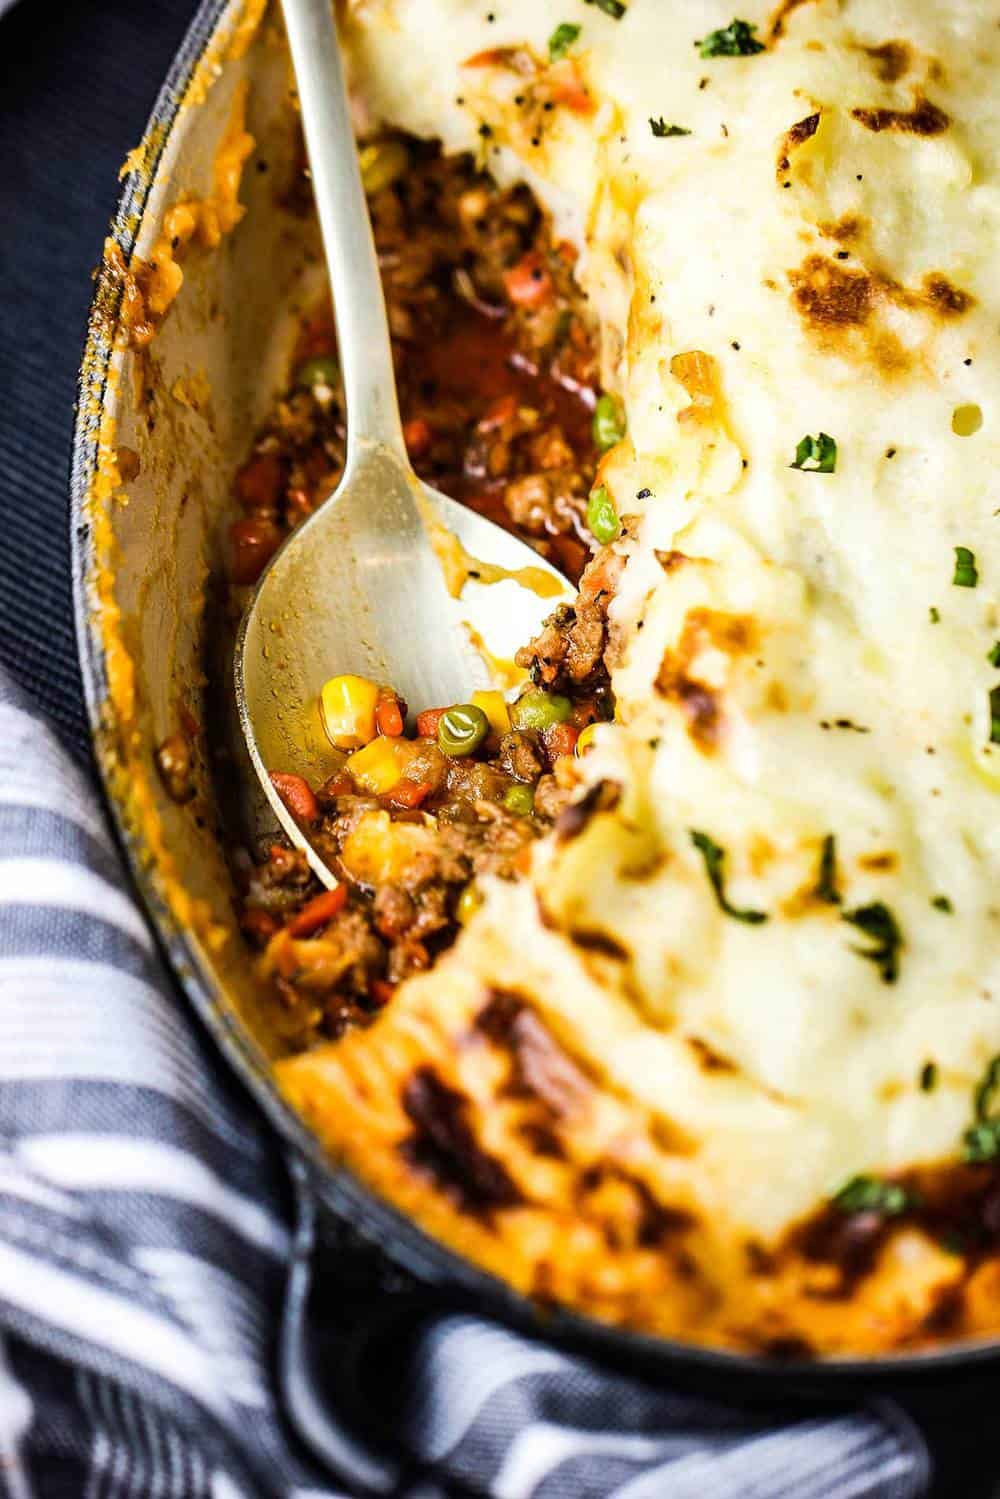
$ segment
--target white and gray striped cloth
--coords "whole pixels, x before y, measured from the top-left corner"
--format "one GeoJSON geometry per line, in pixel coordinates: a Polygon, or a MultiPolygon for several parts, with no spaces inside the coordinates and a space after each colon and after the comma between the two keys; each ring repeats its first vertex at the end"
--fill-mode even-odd
{"type": "MultiPolygon", "coordinates": [[[[289,1191],[274,1140],[189,1017],[131,893],[93,788],[21,697],[0,676],[0,1492],[12,1499],[324,1499],[345,1491],[298,1446],[282,1417],[274,1372],[275,1339],[289,1250],[289,1191]]],[[[410,1461],[400,1496],[486,1495],[509,1499],[908,1499],[926,1492],[929,1465],[921,1437],[897,1408],[886,1403],[847,1415],[771,1419],[613,1375],[469,1316],[452,1314],[427,1323],[392,1357],[393,1425],[410,1461]]]]}

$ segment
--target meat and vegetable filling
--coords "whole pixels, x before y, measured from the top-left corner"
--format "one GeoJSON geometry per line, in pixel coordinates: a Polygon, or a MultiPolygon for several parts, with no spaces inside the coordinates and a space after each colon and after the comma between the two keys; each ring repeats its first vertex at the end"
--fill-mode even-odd
{"type": "MultiPolygon", "coordinates": [[[[596,725],[614,714],[605,660],[608,606],[621,562],[608,544],[619,534],[618,517],[595,476],[599,456],[622,436],[622,420],[614,398],[595,389],[595,353],[569,245],[554,243],[528,189],[499,190],[467,157],[444,158],[436,148],[392,138],[364,148],[362,156],[388,308],[407,448],[419,475],[525,538],[580,585],[575,604],[560,606],[516,657],[526,682],[512,702],[499,691],[477,692],[464,704],[406,705],[391,685],[340,674],[326,682],[319,707],[331,748],[332,775],[319,787],[274,766],[271,781],[341,882],[333,892],[321,889],[301,853],[281,841],[240,860],[243,931],[257,945],[300,1046],[370,1019],[404,978],[430,965],[478,905],[481,876],[511,880],[526,869],[531,843],[555,823],[570,799],[596,725]]],[[[231,580],[253,583],[284,536],[336,487],[345,458],[345,417],[330,307],[326,305],[304,320],[291,383],[235,480],[241,516],[231,527],[231,580]]]]}

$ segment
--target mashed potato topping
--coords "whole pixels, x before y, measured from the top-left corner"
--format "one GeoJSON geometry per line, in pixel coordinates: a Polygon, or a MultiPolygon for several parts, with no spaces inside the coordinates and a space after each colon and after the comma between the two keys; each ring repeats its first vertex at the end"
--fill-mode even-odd
{"type": "MultiPolygon", "coordinates": [[[[522,1289],[630,1325],[704,1341],[833,1352],[906,1346],[941,1333],[940,1308],[950,1297],[950,1332],[977,1332],[998,1323],[996,1260],[957,1256],[936,1219],[889,1210],[852,1260],[823,1206],[855,1176],[905,1180],[911,1200],[934,1198],[941,1166],[961,1160],[976,1087],[1000,1047],[1000,613],[1000,290],[995,263],[1000,216],[1000,7],[966,0],[793,0],[778,12],[741,0],[742,31],[718,0],[617,5],[545,0],[355,0],[348,30],[355,82],[370,118],[476,152],[502,181],[525,177],[581,254],[577,270],[601,329],[604,382],[622,398],[629,430],[599,470],[623,521],[624,570],[611,611],[616,723],[598,728],[577,824],[542,841],[524,882],[495,886],[453,950],[428,974],[409,981],[374,1027],[282,1065],[283,1085],[335,1150],[433,1231],[522,1289]]],[[[978,1191],[984,1166],[954,1166],[963,1191],[978,1191]]]]}

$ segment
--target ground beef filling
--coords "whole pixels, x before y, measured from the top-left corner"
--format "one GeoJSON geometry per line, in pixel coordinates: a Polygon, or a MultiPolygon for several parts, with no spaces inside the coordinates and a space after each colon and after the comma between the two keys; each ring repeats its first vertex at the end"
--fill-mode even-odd
{"type": "MultiPolygon", "coordinates": [[[[407,446],[420,475],[523,537],[580,584],[575,604],[558,608],[516,659],[530,676],[520,722],[491,730],[471,756],[445,754],[434,729],[441,710],[418,714],[403,778],[390,792],[375,795],[352,776],[347,753],[321,788],[281,775],[279,791],[341,883],[335,892],[323,891],[301,853],[281,841],[236,859],[242,924],[284,1006],[291,1041],[304,1046],[370,1020],[404,978],[431,965],[475,909],[482,877],[515,878],[527,868],[531,844],[559,818],[580,778],[576,747],[582,730],[614,714],[606,668],[607,610],[621,562],[607,546],[598,552],[583,519],[598,455],[592,432],[596,360],[568,245],[553,245],[547,225],[526,188],[501,191],[465,157],[445,159],[435,147],[395,141],[390,146],[407,168],[376,187],[369,197],[386,294],[407,446]]],[[[322,306],[303,321],[292,380],[235,480],[240,516],[231,527],[230,578],[235,585],[252,584],[286,533],[323,501],[340,478],[345,452],[344,410],[330,309],[322,306]]],[[[408,708],[387,688],[388,712],[378,731],[400,735],[408,708]]]]}

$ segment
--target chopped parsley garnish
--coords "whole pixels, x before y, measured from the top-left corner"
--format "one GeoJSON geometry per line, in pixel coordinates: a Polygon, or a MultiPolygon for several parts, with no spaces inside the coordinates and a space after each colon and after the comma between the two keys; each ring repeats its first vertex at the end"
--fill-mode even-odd
{"type": "Polygon", "coordinates": [[[820,859],[819,878],[814,893],[818,899],[831,904],[840,904],[841,897],[837,887],[836,852],[835,837],[832,833],[824,837],[820,859]]]}
{"type": "Polygon", "coordinates": [[[581,26],[571,23],[562,23],[555,28],[548,41],[548,50],[550,61],[557,61],[564,57],[580,35],[581,26]]]}
{"type": "Polygon", "coordinates": [[[927,1061],[921,1070],[920,1077],[920,1087],[922,1091],[927,1092],[933,1091],[936,1085],[938,1077],[938,1071],[937,1064],[933,1061],[927,1061]]]}
{"type": "Polygon", "coordinates": [[[932,899],[931,903],[934,909],[947,914],[952,914],[954,909],[951,900],[945,895],[939,894],[932,899]]]}
{"type": "Polygon", "coordinates": [[[619,0],[585,0],[585,3],[594,5],[605,14],[616,20],[622,19],[628,7],[619,0]]]}
{"type": "Polygon", "coordinates": [[[795,460],[790,467],[807,472],[832,473],[836,471],[837,453],[837,445],[835,440],[826,433],[821,432],[816,436],[807,435],[797,444],[795,460]]]}
{"type": "Polygon", "coordinates": [[[987,655],[987,659],[992,666],[996,667],[1000,667],[1000,639],[993,646],[987,655]]]}
{"type": "Polygon", "coordinates": [[[963,1134],[964,1158],[968,1163],[978,1164],[994,1160],[1000,1153],[1000,1114],[992,1112],[995,1096],[1000,1086],[1000,1054],[996,1054],[991,1060],[974,1093],[974,1123],[963,1134]]]}
{"type": "Polygon", "coordinates": [[[717,901],[722,911],[733,918],[752,925],[760,924],[768,920],[767,913],[750,909],[742,909],[732,906],[725,896],[724,883],[725,851],[705,833],[691,829],[690,834],[693,844],[702,855],[708,877],[716,896],[717,901]]]}
{"type": "Polygon", "coordinates": [[[755,39],[754,34],[757,29],[755,25],[740,19],[734,19],[727,27],[716,29],[710,33],[698,43],[700,57],[707,58],[755,55],[765,50],[764,45],[755,39]]]}
{"type": "Polygon", "coordinates": [[[929,613],[930,622],[935,624],[940,621],[940,613],[936,606],[930,606],[929,613]]]}
{"type": "Polygon", "coordinates": [[[832,1199],[833,1206],[846,1215],[872,1211],[888,1217],[900,1216],[914,1205],[914,1199],[907,1189],[898,1183],[885,1181],[875,1177],[864,1175],[857,1175],[849,1180],[832,1199]]]}
{"type": "Polygon", "coordinates": [[[974,553],[969,549],[963,546],[955,546],[955,569],[953,579],[953,585],[963,587],[973,588],[977,586],[978,580],[978,573],[974,553]]]}
{"type": "Polygon", "coordinates": [[[990,690],[989,695],[990,725],[990,733],[989,738],[991,743],[1000,743],[1000,685],[990,690]]]}
{"type": "Polygon", "coordinates": [[[657,138],[688,136],[692,133],[689,129],[684,128],[672,123],[668,124],[662,116],[657,119],[650,117],[649,122],[653,136],[657,138]]]}
{"type": "Polygon", "coordinates": [[[843,913],[842,919],[859,929],[864,935],[870,938],[873,945],[866,948],[860,947],[853,949],[861,956],[876,964],[883,982],[890,984],[896,981],[899,969],[898,956],[903,940],[898,924],[888,907],[882,901],[872,903],[843,913]]]}

